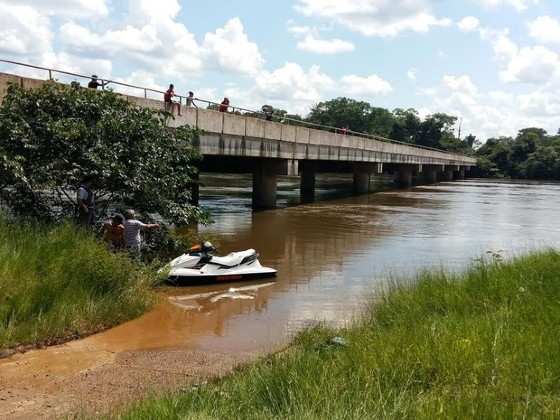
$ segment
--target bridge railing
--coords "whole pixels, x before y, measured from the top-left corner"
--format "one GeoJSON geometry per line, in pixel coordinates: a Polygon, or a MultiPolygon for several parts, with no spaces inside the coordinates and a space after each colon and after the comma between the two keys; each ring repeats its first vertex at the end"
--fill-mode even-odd
{"type": "MultiPolygon", "coordinates": [[[[349,129],[320,124],[288,117],[286,116],[280,118],[276,117],[276,121],[286,124],[304,126],[334,133],[351,135],[389,143],[402,145],[419,149],[435,151],[451,155],[466,157],[466,155],[456,153],[436,148],[399,141],[368,133],[354,131],[349,129]]],[[[61,70],[19,62],[11,60],[0,59],[0,63],[4,63],[44,71],[48,73],[48,80],[56,80],[53,75],[60,74],[80,79],[91,80],[92,76],[61,70]]],[[[105,86],[110,84],[136,90],[142,92],[144,98],[148,98],[148,93],[164,95],[166,91],[131,84],[110,79],[98,77],[97,80],[101,81],[101,88],[105,90],[105,86]]],[[[234,113],[258,115],[266,119],[266,113],[262,111],[252,110],[237,106],[227,105],[227,109],[234,113]]],[[[216,102],[196,97],[192,99],[197,103],[202,103],[217,109],[221,104],[216,102]]],[[[187,105],[187,97],[182,95],[175,95],[179,100],[179,111],[183,105],[187,105]]]]}

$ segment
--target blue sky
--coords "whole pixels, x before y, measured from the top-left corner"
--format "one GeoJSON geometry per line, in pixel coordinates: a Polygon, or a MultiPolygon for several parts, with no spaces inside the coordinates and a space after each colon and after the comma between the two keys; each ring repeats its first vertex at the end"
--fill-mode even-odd
{"type": "MultiPolygon", "coordinates": [[[[348,96],[392,109],[414,107],[423,115],[435,112],[447,112],[463,119],[464,133],[471,132],[484,140],[488,136],[511,135],[521,128],[536,125],[555,133],[560,126],[560,2],[551,0],[289,0],[273,2],[253,1],[125,0],[0,0],[0,57],[110,78],[161,89],[172,81],[180,94],[193,89],[198,97],[215,100],[228,96],[233,104],[257,109],[265,102],[303,115],[317,102],[339,96],[348,96]]],[[[10,66],[0,66],[0,71],[23,72],[10,66]]],[[[45,75],[34,71],[25,71],[30,75],[40,77],[45,75]]]]}

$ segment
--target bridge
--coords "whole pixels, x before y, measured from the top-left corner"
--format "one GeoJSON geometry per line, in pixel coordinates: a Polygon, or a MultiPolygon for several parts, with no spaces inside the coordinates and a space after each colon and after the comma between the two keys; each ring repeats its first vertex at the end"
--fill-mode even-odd
{"type": "MultiPolygon", "coordinates": [[[[248,110],[230,107],[231,112],[223,112],[187,105],[184,97],[179,96],[179,102],[173,107],[174,118],[169,120],[169,125],[173,127],[188,125],[201,130],[195,144],[203,155],[200,172],[253,173],[253,209],[275,208],[276,203],[277,179],[279,175],[299,176],[302,201],[309,202],[314,200],[316,174],[339,172],[353,174],[353,185],[355,194],[364,194],[369,192],[371,176],[391,173],[400,187],[408,188],[416,184],[463,179],[465,175],[476,163],[476,159],[462,155],[425,147],[415,146],[368,134],[349,131],[342,132],[333,127],[320,126],[296,120],[285,119],[280,122],[254,117],[256,113],[251,110],[251,116],[242,114],[248,110]]],[[[114,86],[143,91],[143,97],[123,93],[128,101],[139,106],[160,110],[164,108],[164,101],[147,97],[149,93],[163,98],[163,92],[157,90],[111,81],[114,86]]],[[[30,89],[40,87],[46,80],[28,78],[0,72],[0,103],[5,95],[8,83],[13,82],[30,89]]],[[[53,72],[77,78],[90,79],[87,76],[20,63],[8,62],[48,71],[48,79],[53,79],[53,72]]],[[[198,186],[193,192],[194,200],[198,201],[198,186]]],[[[197,98],[198,103],[215,104],[197,98]]]]}

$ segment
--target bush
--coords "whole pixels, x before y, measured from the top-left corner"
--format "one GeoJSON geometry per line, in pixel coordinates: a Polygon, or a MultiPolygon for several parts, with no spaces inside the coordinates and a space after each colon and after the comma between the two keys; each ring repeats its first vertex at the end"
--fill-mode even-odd
{"type": "Polygon", "coordinates": [[[37,225],[17,225],[0,218],[0,349],[29,344],[48,344],[99,331],[140,315],[150,306],[154,298],[150,291],[151,273],[140,269],[124,255],[117,255],[108,251],[103,243],[96,240],[88,233],[67,224],[54,228],[37,225]]]}

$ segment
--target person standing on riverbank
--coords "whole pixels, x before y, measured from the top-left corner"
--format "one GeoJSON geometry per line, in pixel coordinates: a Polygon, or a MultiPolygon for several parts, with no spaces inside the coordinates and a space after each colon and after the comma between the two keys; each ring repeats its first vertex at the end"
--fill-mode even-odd
{"type": "Polygon", "coordinates": [[[146,224],[136,219],[136,215],[134,210],[128,210],[125,212],[124,233],[124,239],[126,248],[131,252],[139,256],[141,252],[142,244],[142,240],[141,231],[147,229],[157,229],[160,227],[159,224],[146,224]]]}
{"type": "Polygon", "coordinates": [[[94,193],[90,187],[90,182],[89,178],[83,181],[80,185],[77,192],[78,218],[78,223],[82,226],[86,227],[90,227],[94,225],[95,221],[95,198],[94,193]]]}
{"type": "Polygon", "coordinates": [[[119,214],[115,214],[110,220],[105,223],[104,228],[103,237],[104,241],[108,244],[109,248],[113,250],[119,250],[123,249],[125,245],[124,240],[124,220],[123,216],[119,214]]]}

